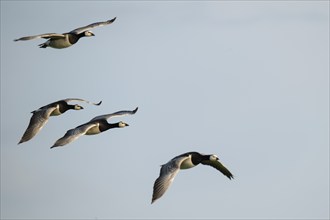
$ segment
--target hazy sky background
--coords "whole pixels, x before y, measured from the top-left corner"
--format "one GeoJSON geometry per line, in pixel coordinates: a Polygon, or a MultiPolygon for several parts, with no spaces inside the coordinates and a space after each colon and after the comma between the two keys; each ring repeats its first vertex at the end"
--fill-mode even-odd
{"type": "Polygon", "coordinates": [[[146,219],[183,218],[246,219],[267,218],[282,219],[329,219],[329,1],[164,1],[160,2],[146,1],[54,1],[1,1],[1,219],[120,219],[127,218],[146,219]],[[189,170],[181,170],[164,196],[151,205],[152,186],[159,173],[160,166],[175,156],[192,150],[207,154],[216,153],[236,178],[231,181],[213,168],[201,165],[189,170]],[[48,123],[33,140],[17,145],[28,124],[33,110],[57,100],[72,97],[104,102],[99,107],[81,103],[86,108],[81,111],[69,111],[60,117],[51,117],[48,123]],[[131,125],[127,128],[110,130],[97,136],[84,136],[67,146],[50,150],[50,146],[69,129],[81,124],[98,115],[111,113],[120,110],[132,110],[138,106],[139,110],[135,115],[112,119],[112,123],[122,120],[131,125]],[[114,17],[118,19],[111,25],[94,29],[95,37],[81,39],[76,45],[62,50],[37,48],[46,40],[40,39],[22,42],[13,42],[18,37],[52,32],[63,33],[94,22],[108,20],[114,17]]]}

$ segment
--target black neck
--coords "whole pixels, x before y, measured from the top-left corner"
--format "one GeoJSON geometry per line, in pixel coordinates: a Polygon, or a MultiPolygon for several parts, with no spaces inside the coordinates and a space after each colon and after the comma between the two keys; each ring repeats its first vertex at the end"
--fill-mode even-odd
{"type": "Polygon", "coordinates": [[[109,123],[105,120],[101,122],[99,128],[101,132],[108,130],[108,129],[117,128],[119,127],[119,123],[109,123]]]}
{"type": "Polygon", "coordinates": [[[69,104],[65,102],[61,102],[57,104],[59,104],[59,110],[62,114],[63,113],[70,109],[74,109],[75,107],[75,105],[69,105],[69,104]]]}
{"type": "Polygon", "coordinates": [[[83,32],[77,35],[78,39],[85,36],[85,32],[83,32]]]}
{"type": "Polygon", "coordinates": [[[200,163],[202,162],[200,161],[207,160],[209,159],[209,155],[203,155],[197,152],[191,152],[192,156],[192,162],[196,165],[200,163]]]}
{"type": "Polygon", "coordinates": [[[85,32],[81,32],[83,33],[75,34],[70,34],[69,36],[69,40],[71,44],[73,44],[77,42],[80,38],[85,36],[85,32]]]}

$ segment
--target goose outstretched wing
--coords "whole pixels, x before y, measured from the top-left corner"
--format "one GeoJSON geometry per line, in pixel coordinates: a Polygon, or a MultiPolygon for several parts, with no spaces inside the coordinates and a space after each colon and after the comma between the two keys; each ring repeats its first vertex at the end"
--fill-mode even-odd
{"type": "Polygon", "coordinates": [[[181,163],[186,159],[190,157],[188,156],[183,156],[179,157],[176,157],[171,160],[167,163],[161,166],[160,173],[159,177],[155,180],[153,188],[153,192],[152,199],[151,203],[152,203],[163,195],[172,183],[175,177],[179,171],[180,169],[181,163]]]}
{"type": "Polygon", "coordinates": [[[201,163],[205,165],[207,165],[211,166],[216,169],[220,171],[222,174],[226,176],[230,179],[234,178],[231,172],[218,160],[212,160],[214,161],[208,160],[203,160],[201,163]]]}
{"type": "Polygon", "coordinates": [[[47,33],[45,34],[35,35],[31,36],[27,36],[16,39],[13,41],[22,41],[31,40],[39,38],[45,38],[43,39],[53,38],[51,39],[65,38],[65,35],[63,34],[51,33],[47,33]]]}
{"type": "Polygon", "coordinates": [[[112,19],[107,21],[101,22],[96,22],[79,28],[75,29],[69,32],[72,33],[79,34],[90,29],[97,27],[99,27],[111,24],[112,23],[116,20],[116,17],[112,19]]]}
{"type": "Polygon", "coordinates": [[[33,111],[33,114],[31,118],[28,126],[26,130],[18,144],[25,142],[31,139],[36,135],[39,133],[39,132],[47,122],[49,118],[51,113],[57,108],[53,107],[49,107],[51,108],[38,109],[40,110],[33,111]]]}
{"type": "Polygon", "coordinates": [[[98,125],[96,124],[98,123],[87,123],[82,125],[81,125],[73,129],[68,130],[63,137],[57,140],[51,148],[57,147],[59,146],[63,146],[70,143],[74,141],[83,135],[90,129],[98,125]]]}
{"type": "Polygon", "coordinates": [[[131,115],[136,113],[138,109],[138,107],[132,111],[130,110],[124,110],[109,114],[102,115],[95,117],[89,121],[93,121],[103,119],[107,120],[108,119],[114,117],[127,115],[131,115]]]}
{"type": "Polygon", "coordinates": [[[102,101],[98,102],[99,103],[90,102],[90,101],[78,98],[66,98],[68,99],[59,100],[62,101],[68,102],[73,101],[78,101],[85,102],[89,104],[97,105],[101,105],[102,101]]]}

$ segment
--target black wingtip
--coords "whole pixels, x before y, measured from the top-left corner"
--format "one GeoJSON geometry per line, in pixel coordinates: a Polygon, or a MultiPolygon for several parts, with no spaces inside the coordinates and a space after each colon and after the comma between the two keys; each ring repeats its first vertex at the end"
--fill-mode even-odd
{"type": "Polygon", "coordinates": [[[155,198],[154,195],[152,197],[151,204],[152,204],[159,198],[155,198]]]}
{"type": "Polygon", "coordinates": [[[38,45],[40,49],[41,48],[47,48],[49,46],[45,43],[40,44],[38,45]]]}
{"type": "Polygon", "coordinates": [[[133,114],[134,114],[138,111],[138,107],[137,106],[135,110],[133,110],[133,114]]]}
{"type": "Polygon", "coordinates": [[[17,144],[18,145],[28,141],[29,140],[31,139],[25,140],[24,141],[23,136],[17,144]]]}
{"type": "Polygon", "coordinates": [[[112,22],[110,23],[114,22],[116,19],[116,17],[115,17],[108,22],[112,22]]]}
{"type": "Polygon", "coordinates": [[[95,105],[97,105],[97,106],[101,105],[102,101],[101,101],[95,105]]]}

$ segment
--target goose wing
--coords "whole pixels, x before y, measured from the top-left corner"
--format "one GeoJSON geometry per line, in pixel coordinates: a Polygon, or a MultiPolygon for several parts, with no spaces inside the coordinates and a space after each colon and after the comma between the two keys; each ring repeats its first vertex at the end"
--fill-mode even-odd
{"type": "Polygon", "coordinates": [[[101,22],[97,22],[90,24],[89,25],[78,28],[71,31],[69,32],[72,33],[78,34],[93,28],[98,27],[99,27],[111,24],[112,23],[116,20],[116,17],[112,19],[107,21],[101,22]]]}
{"type": "Polygon", "coordinates": [[[205,165],[208,165],[213,167],[218,170],[224,175],[228,177],[230,179],[234,178],[231,172],[218,160],[210,161],[212,160],[203,160],[201,163],[205,165]]]}
{"type": "Polygon", "coordinates": [[[72,142],[79,138],[81,136],[85,134],[90,129],[99,125],[96,123],[87,123],[82,125],[81,125],[73,129],[68,130],[63,137],[57,140],[51,148],[57,147],[59,146],[63,146],[72,142]]]}
{"type": "Polygon", "coordinates": [[[39,38],[43,38],[46,39],[51,38],[56,39],[61,38],[65,38],[65,35],[63,34],[51,33],[48,33],[44,34],[30,36],[27,36],[16,39],[13,41],[22,41],[31,40],[39,38]]]}
{"type": "Polygon", "coordinates": [[[68,99],[59,100],[62,101],[68,102],[73,101],[78,101],[85,102],[89,104],[97,105],[101,105],[102,101],[98,102],[99,103],[90,102],[90,101],[78,98],[66,98],[68,99]]]}
{"type": "Polygon", "coordinates": [[[102,119],[106,120],[113,117],[128,115],[131,115],[136,113],[138,109],[138,107],[132,111],[131,110],[127,110],[119,111],[114,113],[102,115],[95,117],[89,121],[93,121],[102,119]]]}
{"type": "Polygon", "coordinates": [[[174,179],[178,172],[179,172],[181,163],[186,159],[190,157],[188,156],[182,156],[180,157],[176,157],[171,160],[167,163],[161,166],[160,173],[159,177],[155,180],[153,188],[152,203],[163,195],[172,183],[174,179]]]}
{"type": "Polygon", "coordinates": [[[38,109],[40,110],[33,111],[33,114],[31,118],[28,126],[26,130],[18,144],[25,142],[33,138],[43,127],[47,122],[49,118],[51,113],[57,108],[53,107],[49,107],[51,108],[38,109]]]}

